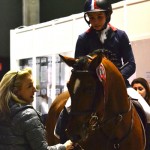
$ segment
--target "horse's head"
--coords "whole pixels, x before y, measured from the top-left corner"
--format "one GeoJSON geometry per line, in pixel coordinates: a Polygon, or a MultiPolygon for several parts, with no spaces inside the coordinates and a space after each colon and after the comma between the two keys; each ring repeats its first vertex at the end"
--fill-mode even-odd
{"type": "Polygon", "coordinates": [[[113,102],[108,103],[110,95],[111,96],[113,96],[111,98],[116,100],[119,97],[114,97],[111,91],[114,90],[115,94],[121,91],[116,91],[119,89],[114,86],[119,87],[119,85],[123,86],[123,91],[126,91],[125,84],[123,79],[122,76],[119,71],[103,54],[99,53],[95,53],[88,55],[78,59],[76,59],[68,57],[60,56],[68,66],[72,67],[72,73],[69,81],[67,85],[68,86],[68,90],[70,94],[71,100],[71,106],[70,119],[68,125],[67,131],[69,136],[75,141],[82,142],[88,139],[89,135],[89,134],[93,134],[93,131],[97,130],[99,128],[100,124],[104,120],[107,115],[107,109],[108,109],[112,110],[116,108],[111,108],[113,103],[113,102]],[[107,104],[108,108],[105,108],[107,104]]]}

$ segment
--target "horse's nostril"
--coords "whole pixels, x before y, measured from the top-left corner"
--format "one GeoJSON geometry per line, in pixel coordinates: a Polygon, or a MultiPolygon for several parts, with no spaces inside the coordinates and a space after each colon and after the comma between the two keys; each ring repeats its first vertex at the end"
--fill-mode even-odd
{"type": "Polygon", "coordinates": [[[76,143],[77,142],[81,139],[81,136],[79,135],[73,135],[71,139],[71,141],[76,143]]]}

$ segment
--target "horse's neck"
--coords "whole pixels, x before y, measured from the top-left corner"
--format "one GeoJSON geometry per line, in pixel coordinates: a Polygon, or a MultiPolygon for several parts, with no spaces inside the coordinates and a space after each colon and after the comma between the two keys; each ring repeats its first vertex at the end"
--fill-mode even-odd
{"type": "Polygon", "coordinates": [[[112,89],[110,89],[112,90],[108,92],[108,105],[110,105],[110,107],[109,107],[111,111],[116,113],[127,112],[130,106],[130,101],[129,101],[126,88],[122,88],[114,89],[116,88],[112,89]]]}

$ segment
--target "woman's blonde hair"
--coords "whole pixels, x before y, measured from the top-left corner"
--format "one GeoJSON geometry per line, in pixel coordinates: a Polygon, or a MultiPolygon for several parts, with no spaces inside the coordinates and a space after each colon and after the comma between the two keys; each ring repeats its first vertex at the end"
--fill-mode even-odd
{"type": "Polygon", "coordinates": [[[15,91],[21,88],[23,80],[27,77],[27,76],[32,74],[32,72],[31,68],[28,67],[24,69],[19,71],[11,71],[11,70],[6,73],[3,77],[0,83],[0,110],[1,118],[3,115],[3,117],[7,116],[10,112],[9,106],[9,102],[12,96],[12,93],[15,94],[15,91]]]}

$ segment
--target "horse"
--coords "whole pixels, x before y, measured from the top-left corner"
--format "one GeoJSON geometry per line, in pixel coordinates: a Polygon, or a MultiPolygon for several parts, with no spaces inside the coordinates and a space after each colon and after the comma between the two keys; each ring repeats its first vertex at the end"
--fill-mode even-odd
{"type": "Polygon", "coordinates": [[[75,143],[76,149],[89,150],[93,149],[96,150],[128,150],[144,150],[146,144],[145,132],[144,128],[140,118],[136,110],[127,93],[125,82],[123,77],[117,67],[100,52],[98,53],[93,53],[78,59],[60,55],[63,61],[70,67],[72,67],[72,72],[69,80],[67,84],[68,90],[64,93],[60,94],[54,101],[49,110],[46,128],[48,136],[48,143],[51,145],[61,142],[54,135],[54,130],[57,119],[61,111],[65,105],[68,98],[70,97],[71,101],[71,108],[69,114],[69,119],[67,123],[66,132],[67,136],[75,143]]]}

